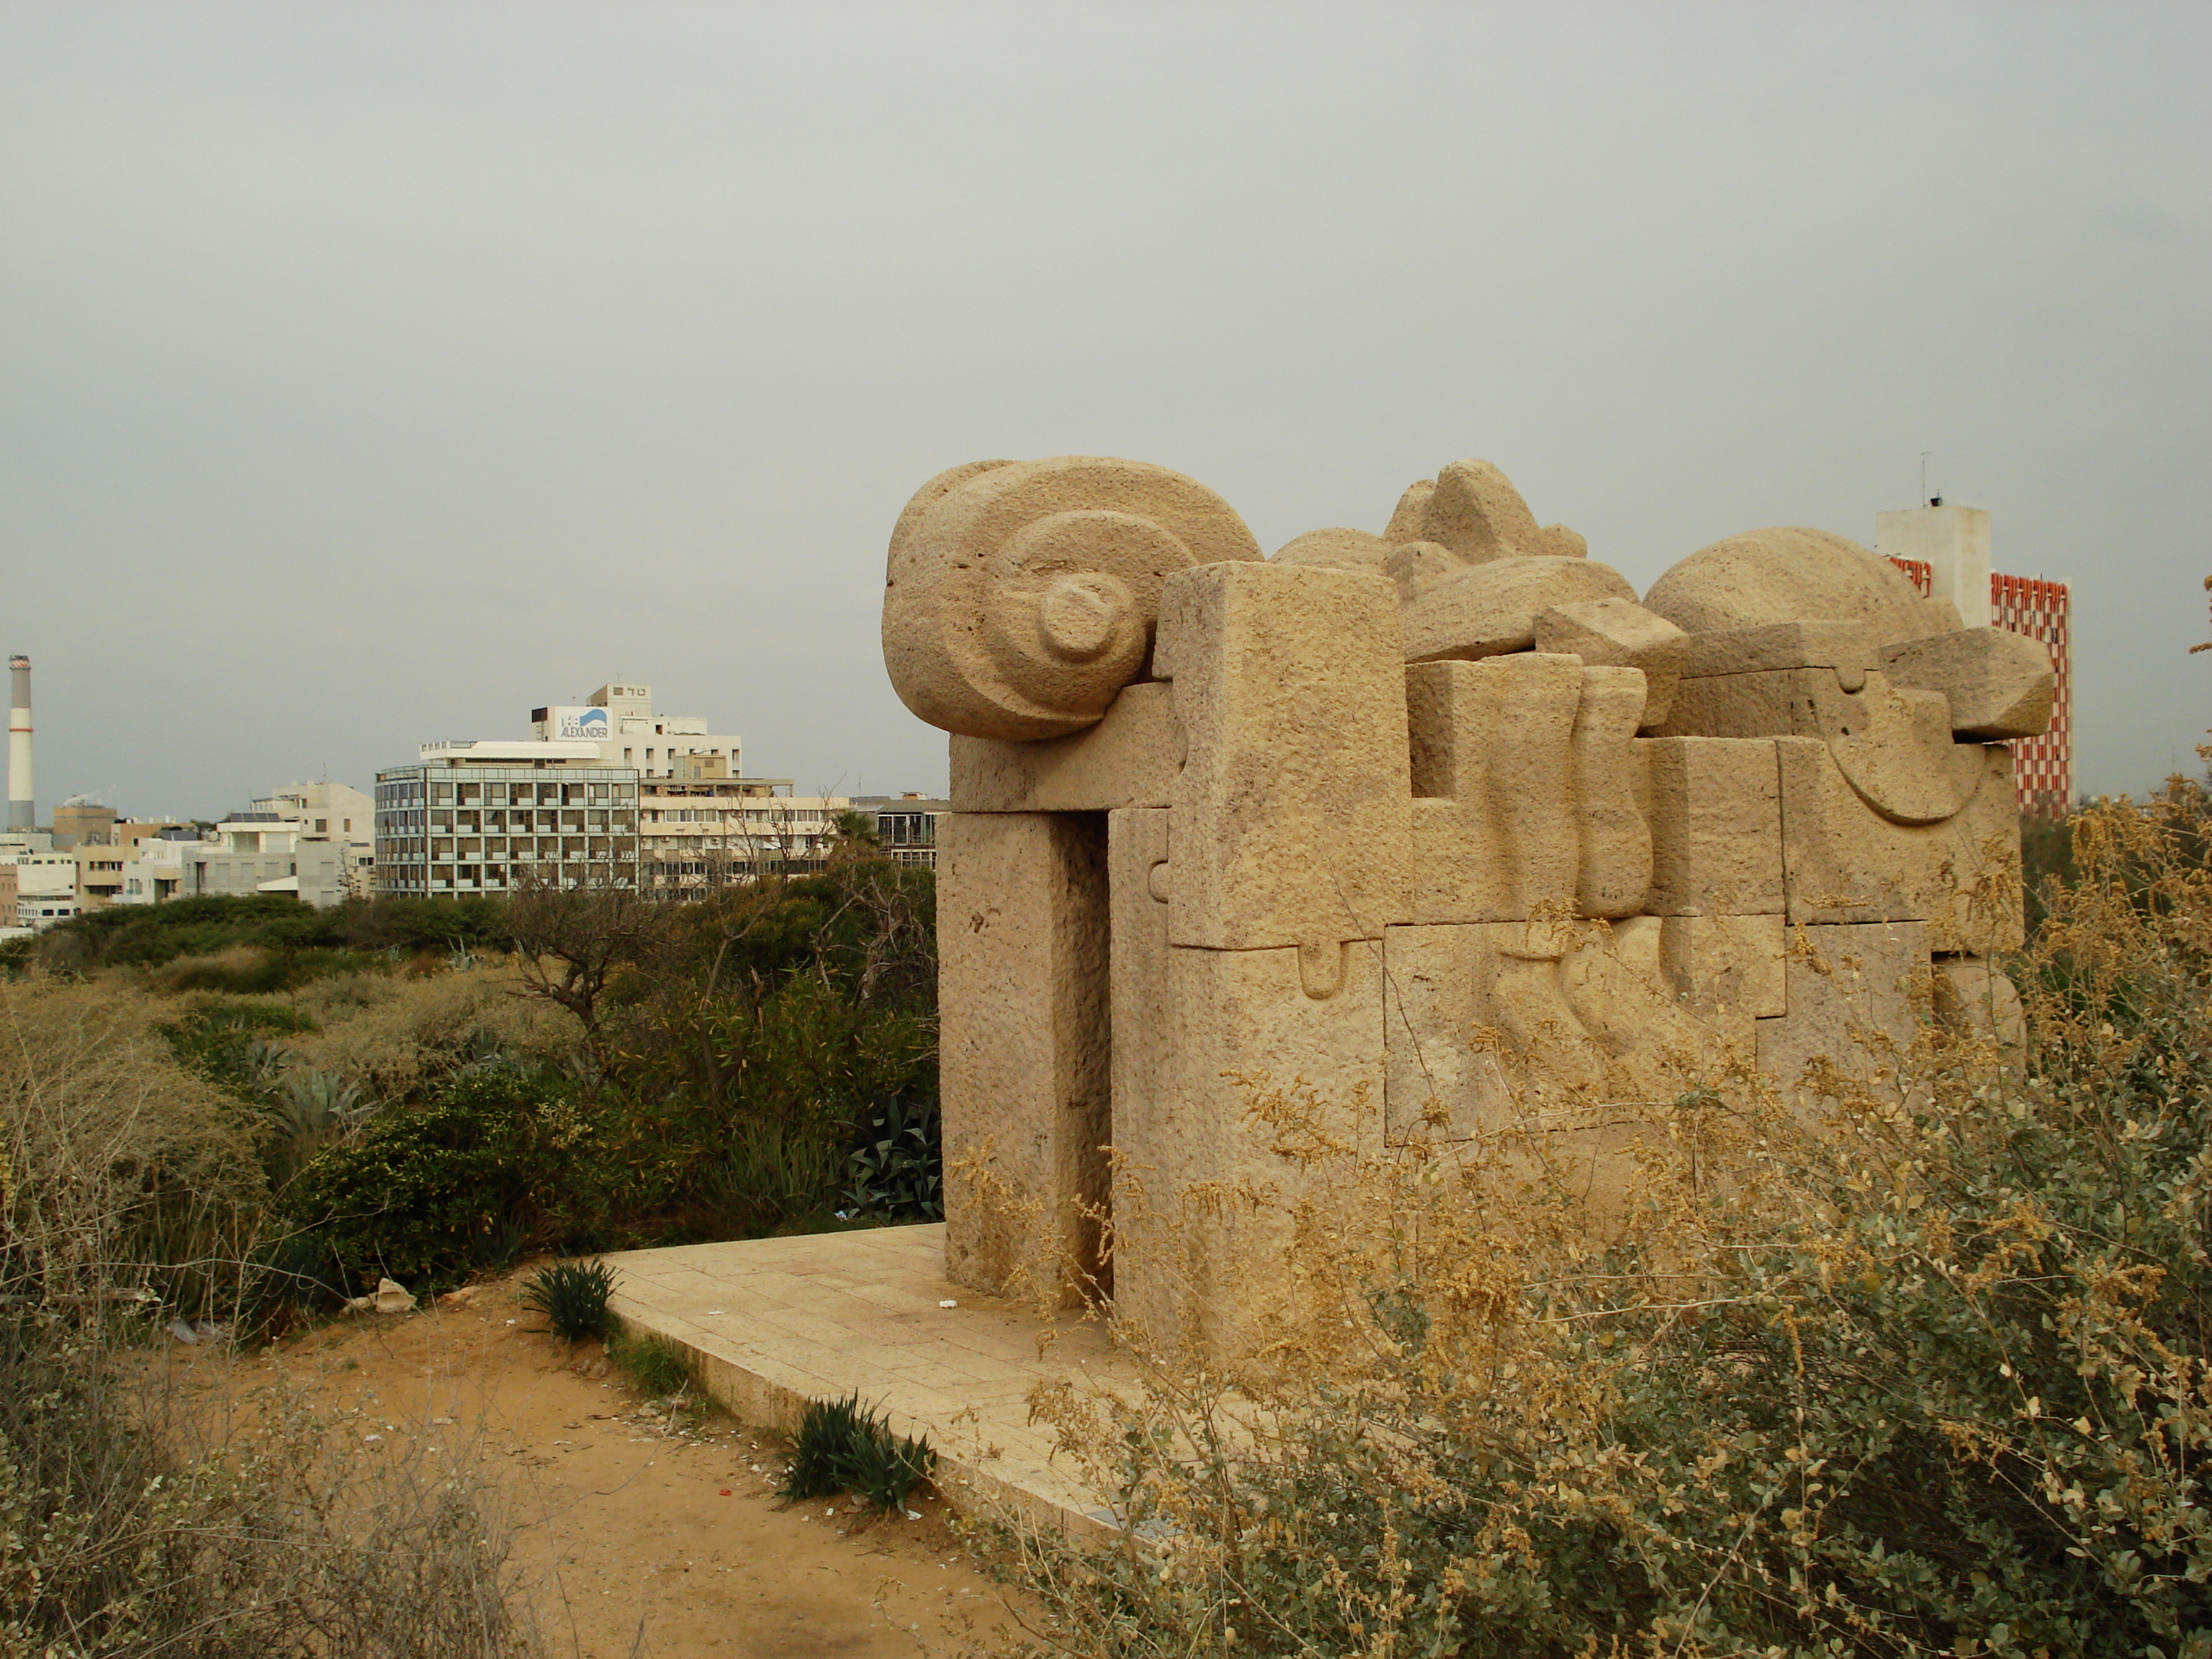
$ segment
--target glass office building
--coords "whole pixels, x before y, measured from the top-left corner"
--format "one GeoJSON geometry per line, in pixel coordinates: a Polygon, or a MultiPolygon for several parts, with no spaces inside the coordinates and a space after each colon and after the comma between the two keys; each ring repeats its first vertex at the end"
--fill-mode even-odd
{"type": "MultiPolygon", "coordinates": [[[[375,793],[375,878],[380,895],[446,898],[540,886],[637,887],[639,871],[639,775],[636,769],[561,759],[528,760],[509,752],[469,759],[463,745],[442,745],[454,755],[378,772],[375,793]]],[[[501,750],[528,750],[526,744],[499,744],[501,750]]]]}

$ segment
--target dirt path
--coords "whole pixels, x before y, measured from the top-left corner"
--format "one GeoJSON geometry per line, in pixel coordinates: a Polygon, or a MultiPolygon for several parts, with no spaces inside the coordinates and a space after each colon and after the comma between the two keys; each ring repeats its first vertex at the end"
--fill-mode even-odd
{"type": "Polygon", "coordinates": [[[262,1359],[334,1409],[360,1408],[368,1435],[471,1437],[496,1469],[521,1525],[516,1555],[536,1583],[538,1619],[556,1650],[592,1659],[689,1659],[692,1656],[872,1659],[988,1652],[1012,1631],[1000,1589],[979,1572],[938,1499],[919,1501],[920,1520],[879,1518],[846,1500],[783,1507],[773,1495],[781,1463],[774,1444],[719,1413],[672,1413],[641,1398],[591,1344],[572,1352],[516,1304],[513,1279],[477,1287],[468,1305],[395,1316],[357,1316],[281,1346],[262,1359]]]}

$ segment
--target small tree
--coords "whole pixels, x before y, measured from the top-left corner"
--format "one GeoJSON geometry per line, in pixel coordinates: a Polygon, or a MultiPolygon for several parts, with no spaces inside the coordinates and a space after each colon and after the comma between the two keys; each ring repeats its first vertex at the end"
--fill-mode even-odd
{"type": "Polygon", "coordinates": [[[612,978],[650,952],[659,935],[654,908],[632,887],[563,887],[540,883],[519,889],[510,901],[510,926],[526,994],[541,997],[567,1010],[580,1022],[593,1068],[603,1071],[605,1059],[601,1002],[612,978]]]}
{"type": "Polygon", "coordinates": [[[879,856],[883,848],[872,815],[858,810],[848,809],[836,813],[832,821],[834,839],[832,854],[835,857],[866,859],[879,856]]]}

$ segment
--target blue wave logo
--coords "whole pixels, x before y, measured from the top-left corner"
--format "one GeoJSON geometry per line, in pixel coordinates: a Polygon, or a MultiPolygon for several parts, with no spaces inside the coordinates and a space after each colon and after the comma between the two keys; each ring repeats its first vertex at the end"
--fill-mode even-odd
{"type": "Polygon", "coordinates": [[[592,709],[576,717],[571,723],[572,729],[580,736],[605,737],[610,730],[608,715],[604,709],[592,709]]]}

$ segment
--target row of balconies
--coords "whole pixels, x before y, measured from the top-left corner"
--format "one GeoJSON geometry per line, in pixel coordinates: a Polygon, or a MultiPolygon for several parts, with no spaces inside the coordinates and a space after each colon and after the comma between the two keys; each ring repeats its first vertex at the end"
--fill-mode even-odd
{"type": "Polygon", "coordinates": [[[582,859],[635,858],[638,849],[635,836],[567,836],[533,837],[486,837],[433,838],[430,843],[431,862],[465,862],[480,859],[532,861],[582,859]]]}
{"type": "Polygon", "coordinates": [[[432,832],[442,830],[459,834],[538,833],[635,833],[635,813],[624,810],[565,808],[558,810],[458,811],[432,811],[429,815],[432,832]]]}

